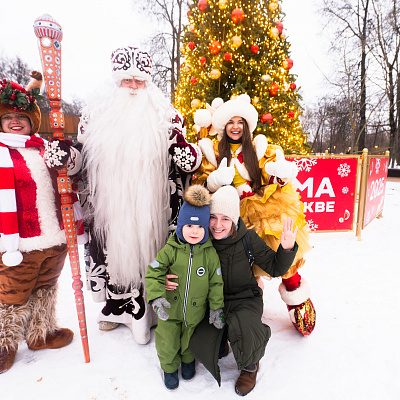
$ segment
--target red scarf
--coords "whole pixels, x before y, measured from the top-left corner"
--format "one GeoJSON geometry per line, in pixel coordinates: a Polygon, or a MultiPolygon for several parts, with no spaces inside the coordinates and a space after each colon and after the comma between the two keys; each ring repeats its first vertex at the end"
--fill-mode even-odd
{"type": "Polygon", "coordinates": [[[19,251],[19,236],[15,188],[14,171],[14,167],[9,150],[9,148],[23,148],[32,147],[39,148],[44,145],[44,140],[37,134],[31,136],[0,132],[0,231],[2,242],[6,250],[2,257],[2,262],[8,266],[14,266],[20,264],[22,260],[22,255],[19,251]]]}

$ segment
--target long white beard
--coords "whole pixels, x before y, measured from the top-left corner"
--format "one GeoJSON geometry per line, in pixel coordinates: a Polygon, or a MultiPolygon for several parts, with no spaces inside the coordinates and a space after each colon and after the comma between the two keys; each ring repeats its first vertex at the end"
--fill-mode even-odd
{"type": "Polygon", "coordinates": [[[98,99],[97,106],[89,110],[90,119],[84,134],[85,138],[83,150],[89,185],[90,200],[93,205],[92,214],[94,221],[94,232],[106,249],[108,269],[112,283],[128,284],[142,282],[146,273],[148,265],[164,245],[167,235],[170,210],[169,199],[168,172],[169,163],[168,154],[168,131],[171,114],[171,106],[161,93],[154,88],[138,91],[136,95],[131,95],[128,89],[118,88],[105,100],[98,99]]]}

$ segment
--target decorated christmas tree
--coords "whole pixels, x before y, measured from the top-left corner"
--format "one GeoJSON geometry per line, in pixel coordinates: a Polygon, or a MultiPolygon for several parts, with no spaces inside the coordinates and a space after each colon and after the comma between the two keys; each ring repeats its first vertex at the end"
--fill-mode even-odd
{"type": "Polygon", "coordinates": [[[289,50],[290,46],[283,30],[281,5],[275,0],[198,0],[189,5],[188,21],[182,40],[182,53],[184,60],[181,66],[181,72],[175,99],[175,105],[183,114],[187,121],[189,140],[196,141],[198,136],[194,124],[194,114],[197,109],[204,108],[218,97],[226,101],[235,96],[245,93],[249,95],[259,114],[259,119],[255,134],[265,134],[270,143],[282,145],[285,153],[307,153],[306,136],[302,130],[299,118],[301,111],[299,103],[300,97],[295,82],[295,76],[289,72],[293,65],[289,50]]]}

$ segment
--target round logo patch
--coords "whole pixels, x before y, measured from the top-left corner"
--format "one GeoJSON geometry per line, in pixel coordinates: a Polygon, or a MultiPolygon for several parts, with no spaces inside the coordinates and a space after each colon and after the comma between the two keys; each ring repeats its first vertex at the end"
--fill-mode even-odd
{"type": "Polygon", "coordinates": [[[205,273],[205,269],[204,267],[200,267],[196,270],[198,271],[196,272],[199,277],[203,276],[205,273]]]}

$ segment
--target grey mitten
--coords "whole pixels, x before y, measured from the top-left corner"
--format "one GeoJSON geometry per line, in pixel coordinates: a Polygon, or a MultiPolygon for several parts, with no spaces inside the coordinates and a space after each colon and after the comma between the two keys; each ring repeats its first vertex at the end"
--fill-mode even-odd
{"type": "Polygon", "coordinates": [[[209,321],[209,323],[214,325],[217,329],[221,329],[224,327],[225,323],[225,317],[223,313],[223,311],[220,307],[220,309],[214,310],[210,310],[209,321]]]}
{"type": "Polygon", "coordinates": [[[168,313],[165,309],[164,307],[169,308],[170,308],[170,304],[164,297],[160,297],[151,301],[151,305],[157,314],[160,319],[165,321],[169,318],[169,314],[168,313]]]}

